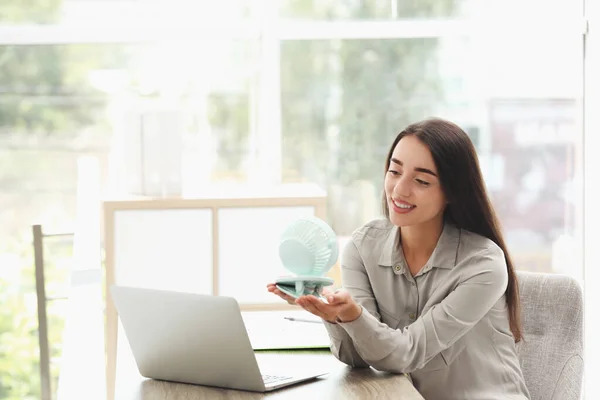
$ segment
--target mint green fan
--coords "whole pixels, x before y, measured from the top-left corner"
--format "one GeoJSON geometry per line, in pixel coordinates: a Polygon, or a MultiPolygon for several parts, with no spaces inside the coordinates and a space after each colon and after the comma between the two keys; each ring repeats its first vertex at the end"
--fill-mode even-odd
{"type": "Polygon", "coordinates": [[[324,276],[337,262],[339,250],[335,233],[327,223],[316,217],[304,217],[294,221],[286,227],[282,234],[279,249],[279,255],[284,267],[296,276],[278,278],[275,282],[278,289],[295,298],[310,294],[320,297],[323,287],[334,284],[334,280],[324,276]]]}

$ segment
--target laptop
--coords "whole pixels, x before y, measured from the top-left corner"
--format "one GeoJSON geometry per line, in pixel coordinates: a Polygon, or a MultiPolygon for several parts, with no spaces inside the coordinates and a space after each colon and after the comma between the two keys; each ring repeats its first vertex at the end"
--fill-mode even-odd
{"type": "Polygon", "coordinates": [[[328,373],[315,365],[310,365],[311,371],[300,371],[296,366],[286,374],[286,365],[275,366],[275,370],[268,370],[260,367],[246,330],[238,303],[233,297],[206,295],[112,285],[109,290],[119,315],[139,371],[142,376],[153,379],[258,392],[267,392],[321,376],[328,373]]]}

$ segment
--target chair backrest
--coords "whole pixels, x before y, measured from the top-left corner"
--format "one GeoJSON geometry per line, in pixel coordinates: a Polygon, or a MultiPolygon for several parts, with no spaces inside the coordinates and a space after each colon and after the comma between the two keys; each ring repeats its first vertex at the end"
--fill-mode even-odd
{"type": "Polygon", "coordinates": [[[517,345],[522,369],[532,400],[580,400],[583,371],[583,303],[581,285],[569,276],[516,271],[519,282],[524,340],[517,345]]]}

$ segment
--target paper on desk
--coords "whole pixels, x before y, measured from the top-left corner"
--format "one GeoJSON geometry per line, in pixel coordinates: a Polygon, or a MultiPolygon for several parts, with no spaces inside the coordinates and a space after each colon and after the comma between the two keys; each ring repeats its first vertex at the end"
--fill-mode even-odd
{"type": "Polygon", "coordinates": [[[283,318],[287,316],[300,319],[310,319],[310,316],[285,313],[261,313],[258,312],[254,313],[245,313],[244,320],[253,349],[258,350],[266,350],[287,349],[291,350],[300,349],[327,349],[331,346],[329,336],[323,324],[309,322],[293,321],[283,318]]]}

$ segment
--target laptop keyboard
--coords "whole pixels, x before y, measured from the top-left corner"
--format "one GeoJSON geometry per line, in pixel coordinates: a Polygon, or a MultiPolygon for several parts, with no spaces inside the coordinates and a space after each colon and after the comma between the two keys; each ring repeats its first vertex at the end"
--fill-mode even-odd
{"type": "Polygon", "coordinates": [[[266,375],[262,375],[263,380],[265,385],[275,384],[275,383],[290,379],[292,378],[287,376],[266,375]]]}

